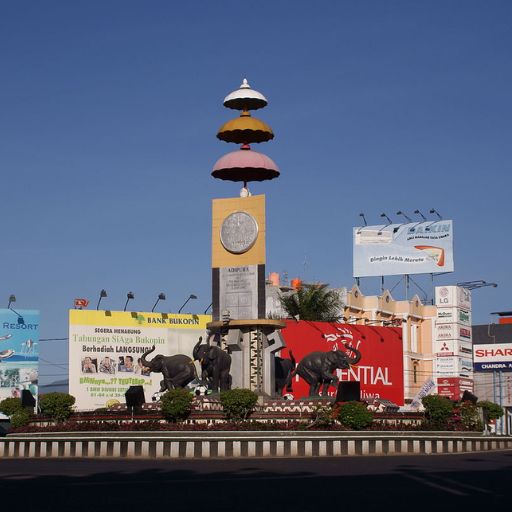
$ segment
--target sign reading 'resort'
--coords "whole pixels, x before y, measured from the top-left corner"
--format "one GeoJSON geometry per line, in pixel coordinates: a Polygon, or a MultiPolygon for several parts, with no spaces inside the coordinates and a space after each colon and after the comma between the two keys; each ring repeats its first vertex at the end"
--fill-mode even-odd
{"type": "Polygon", "coordinates": [[[502,343],[498,344],[482,344],[474,345],[473,350],[474,368],[478,371],[512,371],[512,343],[502,343]]]}

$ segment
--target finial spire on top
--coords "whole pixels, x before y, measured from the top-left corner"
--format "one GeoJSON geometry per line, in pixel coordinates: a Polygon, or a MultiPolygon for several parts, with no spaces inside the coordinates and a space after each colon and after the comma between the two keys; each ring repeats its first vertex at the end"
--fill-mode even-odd
{"type": "Polygon", "coordinates": [[[246,78],[245,77],[238,89],[232,92],[227,96],[225,98],[223,103],[225,107],[237,110],[256,110],[265,107],[268,103],[265,97],[259,92],[251,88],[246,78]]]}

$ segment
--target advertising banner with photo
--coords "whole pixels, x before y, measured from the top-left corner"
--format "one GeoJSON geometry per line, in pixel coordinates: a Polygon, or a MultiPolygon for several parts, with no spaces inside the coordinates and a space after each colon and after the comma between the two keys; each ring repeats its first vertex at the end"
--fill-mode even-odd
{"type": "Polygon", "coordinates": [[[474,367],[475,371],[505,371],[509,372],[512,371],[512,343],[499,343],[495,344],[475,344],[473,347],[473,353],[474,367]]]}
{"type": "MultiPolygon", "coordinates": [[[[347,347],[352,346],[361,352],[361,360],[349,368],[335,371],[341,381],[360,381],[361,398],[372,397],[390,400],[399,406],[404,404],[403,349],[401,328],[387,327],[359,326],[344,324],[302,321],[287,321],[286,328],[281,331],[287,348],[281,351],[281,357],[288,358],[290,349],[298,364],[303,357],[312,352],[338,350],[346,352],[348,357],[353,359],[355,355],[347,347]]],[[[296,399],[309,396],[309,385],[297,375],[293,381],[293,397],[296,399]]],[[[332,385],[329,389],[329,396],[335,396],[337,388],[332,385]]]]}
{"type": "Polygon", "coordinates": [[[211,321],[211,316],[205,315],[117,312],[108,311],[70,310],[69,319],[69,391],[76,399],[76,408],[81,409],[94,409],[108,407],[117,403],[125,403],[125,393],[130,386],[142,385],[144,389],[146,401],[151,401],[151,396],[160,389],[161,373],[151,373],[143,366],[141,356],[155,345],[155,350],[147,356],[148,361],[158,354],[167,355],[184,354],[192,358],[192,350],[201,335],[205,339],[206,324],[211,321]]]}
{"type": "Polygon", "coordinates": [[[453,225],[451,220],[441,220],[401,224],[394,224],[353,228],[353,277],[359,277],[449,272],[454,271],[453,250],[453,225]]]}
{"type": "Polygon", "coordinates": [[[9,397],[20,398],[22,390],[29,390],[36,399],[38,391],[39,334],[39,311],[33,310],[24,310],[0,309],[0,401],[9,397]]]}

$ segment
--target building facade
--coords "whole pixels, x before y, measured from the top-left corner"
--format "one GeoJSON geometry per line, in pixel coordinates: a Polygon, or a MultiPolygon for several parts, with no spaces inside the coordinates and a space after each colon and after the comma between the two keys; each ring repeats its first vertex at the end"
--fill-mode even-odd
{"type": "Polygon", "coordinates": [[[383,326],[397,326],[402,328],[404,387],[404,395],[406,403],[411,401],[427,381],[433,378],[434,370],[433,342],[437,316],[437,306],[423,304],[417,295],[410,300],[395,301],[387,289],[379,296],[365,296],[356,284],[347,293],[346,303],[344,309],[343,321],[349,324],[383,326]]]}
{"type": "MultiPolygon", "coordinates": [[[[501,405],[505,411],[505,416],[496,425],[498,433],[508,434],[512,433],[512,371],[508,370],[479,370],[478,365],[475,365],[474,380],[474,394],[481,400],[487,400],[501,405]]],[[[512,323],[504,322],[499,324],[490,323],[492,324],[477,325],[473,326],[473,341],[475,349],[481,346],[488,346],[493,349],[493,346],[504,347],[512,349],[512,323]]],[[[512,360],[512,356],[505,354],[504,359],[509,361],[512,360]]],[[[477,354],[474,359],[477,360],[477,354]]]]}

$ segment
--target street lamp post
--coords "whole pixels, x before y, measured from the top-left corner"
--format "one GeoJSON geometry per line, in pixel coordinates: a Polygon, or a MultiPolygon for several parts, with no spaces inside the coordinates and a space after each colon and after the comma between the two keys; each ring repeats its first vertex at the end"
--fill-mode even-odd
{"type": "Polygon", "coordinates": [[[161,292],[158,296],[158,297],[151,311],[151,312],[155,312],[154,311],[157,305],[160,300],[166,300],[166,296],[165,293],[161,292]]]}
{"type": "Polygon", "coordinates": [[[126,311],[127,307],[129,301],[134,299],[134,293],[130,291],[130,292],[127,293],[127,298],[124,308],[123,312],[124,311],[126,311]]]}
{"type": "Polygon", "coordinates": [[[99,310],[99,307],[102,299],[107,297],[107,293],[105,289],[102,289],[100,293],[99,298],[96,309],[99,310]]]}
{"type": "Polygon", "coordinates": [[[191,293],[183,305],[179,308],[178,313],[179,314],[180,314],[182,310],[188,302],[192,299],[197,299],[197,296],[191,293]]]}

